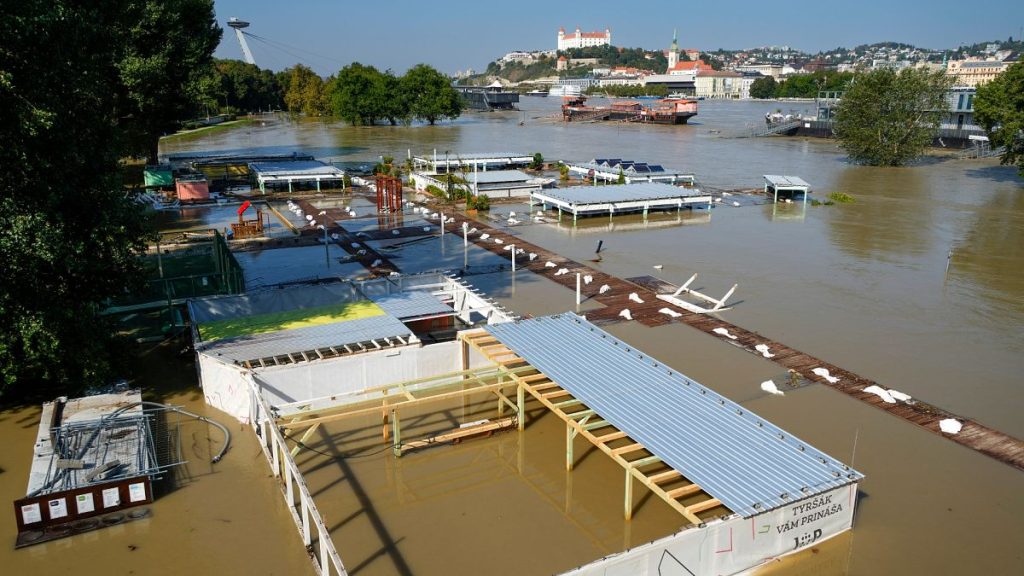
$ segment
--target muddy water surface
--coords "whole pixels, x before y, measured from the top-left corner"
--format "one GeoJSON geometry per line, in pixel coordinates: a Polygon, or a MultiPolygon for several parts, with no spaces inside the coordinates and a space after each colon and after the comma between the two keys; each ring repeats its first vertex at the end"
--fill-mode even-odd
{"type": "MultiPolygon", "coordinates": [[[[778,104],[705,102],[694,126],[564,125],[546,120],[556,105],[543,99],[524,99],[525,113],[473,115],[439,127],[360,128],[278,119],[256,126],[175,140],[164,151],[205,150],[269,152],[301,150],[338,160],[375,160],[378,156],[425,152],[540,151],[549,159],[634,158],[694,172],[705,185],[722,188],[759,188],[762,174],[797,174],[813,184],[816,197],[838,190],[855,196],[856,203],[829,207],[724,205],[676,225],[617,218],[615,230],[593,221],[577,227],[527,224],[508,231],[579,261],[591,258],[598,239],[607,247],[599,269],[624,277],[653,274],[678,284],[697,271],[701,289],[719,295],[738,282],[737,305],[722,317],[882,383],[1020,437],[1024,435],[1024,392],[1024,187],[1014,171],[991,161],[942,160],[896,169],[850,166],[832,142],[781,138],[741,140],[720,137],[757,120],[778,104]]],[[[375,421],[324,431],[318,450],[301,457],[350,571],[360,574],[549,573],[671,532],[683,524],[655,499],[640,500],[632,523],[621,519],[621,471],[599,454],[590,454],[571,476],[564,471],[564,429],[540,415],[524,435],[511,433],[395,460],[377,455],[351,459],[343,434],[380,435],[375,421]]],[[[610,331],[866,473],[854,531],[766,569],[772,574],[1015,574],[1024,569],[1024,499],[1021,473],[821,386],[810,386],[777,398],[763,395],[757,384],[781,374],[781,368],[681,325],[651,329],[621,324],[610,331]]],[[[156,503],[152,519],[22,551],[0,553],[3,565],[36,572],[108,573],[102,561],[140,573],[301,573],[309,569],[255,443],[240,439],[225,467],[208,475],[196,459],[195,480],[156,503]]],[[[520,313],[542,314],[574,309],[572,293],[543,279],[502,273],[474,275],[471,281],[520,313]]],[[[11,498],[23,493],[34,411],[4,412],[0,425],[9,439],[2,451],[0,483],[11,498]]],[[[409,269],[428,268],[431,259],[459,263],[459,243],[421,243],[395,262],[409,269]]],[[[0,531],[13,541],[12,520],[0,531]]],[[[524,208],[496,206],[497,213],[524,208]]],[[[202,399],[185,398],[194,408],[202,399]]]]}

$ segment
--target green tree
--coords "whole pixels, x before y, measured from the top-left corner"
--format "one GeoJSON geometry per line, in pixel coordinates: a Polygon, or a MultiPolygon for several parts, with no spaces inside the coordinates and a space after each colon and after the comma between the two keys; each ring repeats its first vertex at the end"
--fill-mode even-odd
{"type": "Polygon", "coordinates": [[[462,113],[462,99],[447,77],[435,69],[425,64],[418,64],[407,71],[401,79],[401,85],[405,100],[408,104],[412,116],[433,125],[439,120],[456,118],[462,113]]]}
{"type": "Polygon", "coordinates": [[[627,183],[626,181],[626,177],[622,169],[620,168],[618,175],[617,184],[622,185],[627,183]]]}
{"type": "Polygon", "coordinates": [[[288,78],[287,87],[284,93],[284,102],[290,112],[304,114],[308,116],[321,116],[327,113],[329,109],[325,95],[324,80],[310,68],[300,63],[287,70],[288,78]]]}
{"type": "Polygon", "coordinates": [[[334,114],[353,125],[374,125],[379,119],[405,118],[408,113],[394,108],[389,102],[389,89],[395,89],[396,83],[388,80],[386,76],[374,67],[355,62],[341,69],[329,88],[331,109],[334,114]]]}
{"type": "Polygon", "coordinates": [[[776,97],[778,85],[774,78],[770,76],[765,76],[756,79],[750,86],[750,94],[751,98],[760,99],[771,99],[776,97]]]}
{"type": "Polygon", "coordinates": [[[531,161],[529,168],[536,170],[542,170],[544,165],[544,160],[543,156],[539,151],[533,155],[532,163],[531,161]]]}
{"type": "Polygon", "coordinates": [[[157,162],[159,137],[177,130],[179,123],[200,110],[203,80],[208,74],[213,52],[221,38],[222,32],[215,19],[212,0],[129,0],[124,3],[118,34],[121,42],[114,45],[119,50],[114,59],[119,69],[124,110],[121,114],[121,125],[129,137],[130,152],[145,155],[151,163],[157,162]]]}
{"type": "Polygon", "coordinates": [[[131,1],[84,3],[56,0],[24,0],[6,4],[0,23],[0,116],[0,164],[6,168],[0,183],[0,260],[5,264],[0,279],[0,392],[8,397],[72,393],[107,380],[116,368],[119,355],[111,340],[109,327],[99,313],[106,301],[138,285],[142,268],[136,256],[145,244],[145,218],[133,195],[122,190],[118,161],[134,144],[125,133],[140,126],[126,118],[123,58],[126,44],[137,39],[135,6],[131,1]]]}
{"type": "Polygon", "coordinates": [[[854,161],[872,165],[899,166],[922,154],[937,132],[942,113],[947,108],[946,95],[951,82],[941,70],[935,71],[908,68],[898,72],[891,69],[881,69],[858,75],[837,106],[834,129],[840,145],[854,161]]]}
{"type": "Polygon", "coordinates": [[[262,70],[257,66],[238,60],[215,60],[212,70],[212,78],[214,79],[215,99],[224,112],[250,112],[277,109],[284,106],[284,92],[279,82],[279,77],[270,70],[262,70]]]}
{"type": "Polygon", "coordinates": [[[975,118],[987,133],[994,147],[1002,146],[1006,148],[1001,158],[1002,164],[1016,164],[1024,177],[1024,55],[1018,62],[1011,65],[1000,75],[988,83],[979,87],[974,102],[975,118]]]}

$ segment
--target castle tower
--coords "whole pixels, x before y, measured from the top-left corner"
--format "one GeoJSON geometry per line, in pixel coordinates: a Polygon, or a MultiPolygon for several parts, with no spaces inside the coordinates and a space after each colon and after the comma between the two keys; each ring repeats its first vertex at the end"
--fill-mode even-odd
{"type": "Polygon", "coordinates": [[[674,28],[673,36],[673,40],[668,54],[668,69],[669,73],[673,68],[675,68],[679,61],[679,52],[677,38],[677,32],[674,28]]]}

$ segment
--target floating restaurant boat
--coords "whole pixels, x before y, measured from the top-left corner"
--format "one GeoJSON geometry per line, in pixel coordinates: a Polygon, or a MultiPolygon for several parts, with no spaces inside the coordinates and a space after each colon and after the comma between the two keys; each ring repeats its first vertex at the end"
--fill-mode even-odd
{"type": "Polygon", "coordinates": [[[562,108],[563,120],[567,122],[580,121],[613,120],[631,122],[666,124],[686,124],[689,119],[697,114],[697,100],[685,98],[667,98],[658,100],[650,105],[635,101],[617,101],[606,107],[587,106],[585,97],[581,96],[576,98],[566,98],[562,108]]]}

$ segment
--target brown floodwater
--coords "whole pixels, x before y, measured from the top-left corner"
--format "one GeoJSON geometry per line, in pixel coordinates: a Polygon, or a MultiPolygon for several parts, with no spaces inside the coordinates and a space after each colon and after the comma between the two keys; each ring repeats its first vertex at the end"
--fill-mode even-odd
{"type": "MultiPolygon", "coordinates": [[[[273,120],[254,126],[167,141],[163,151],[210,150],[269,153],[301,150],[336,160],[374,160],[379,156],[429,152],[542,152],[547,159],[634,158],[694,172],[703,184],[720,188],[760,188],[762,174],[795,174],[811,182],[818,198],[836,190],[852,194],[856,203],[831,206],[720,206],[673,225],[662,218],[589,222],[578,227],[530,224],[509,231],[576,260],[589,260],[599,239],[606,245],[598,269],[623,277],[652,274],[679,284],[696,271],[701,290],[720,295],[737,282],[736,306],[722,317],[854,372],[1019,437],[1024,436],[1024,392],[1024,183],[1013,170],[991,161],[929,160],[904,169],[851,166],[832,141],[783,138],[731,140],[720,136],[758,120],[778,103],[703,102],[695,124],[679,128],[607,124],[566,125],[546,120],[558,103],[524,97],[525,112],[477,114],[440,126],[353,128],[331,123],[273,120]]],[[[655,498],[640,502],[632,522],[622,520],[622,472],[599,453],[588,454],[571,475],[564,471],[564,428],[538,411],[524,435],[512,432],[409,455],[399,460],[372,451],[380,422],[365,421],[325,429],[311,451],[298,457],[347,566],[355,574],[532,574],[558,571],[671,532],[684,523],[655,498]]],[[[764,569],[769,574],[1012,574],[1024,571],[1024,477],[1020,472],[817,384],[775,398],[760,392],[759,382],[781,375],[780,367],[679,324],[654,329],[625,323],[609,331],[865,472],[854,531],[764,569]]],[[[190,480],[156,502],[149,520],[0,555],[5,572],[77,573],[310,573],[299,539],[255,443],[236,426],[235,448],[222,464],[211,467],[198,457],[189,462],[190,480]]],[[[520,314],[544,314],[574,309],[573,293],[539,277],[504,272],[473,276],[469,280],[520,314]]],[[[0,485],[11,500],[23,493],[38,410],[31,408],[0,414],[0,428],[8,438],[0,452],[0,485]]],[[[407,271],[460,261],[461,242],[449,238],[442,258],[439,242],[420,243],[396,262],[407,271]]],[[[195,372],[176,361],[158,359],[149,383],[165,380],[170,369],[180,381],[169,399],[202,410],[202,396],[187,387],[195,372]]],[[[475,416],[454,407],[421,420],[423,433],[475,416]]],[[[196,430],[197,446],[208,452],[205,430],[196,430]]],[[[13,543],[13,518],[0,531],[13,543]]],[[[495,206],[494,212],[521,211],[526,206],[495,206]]]]}

